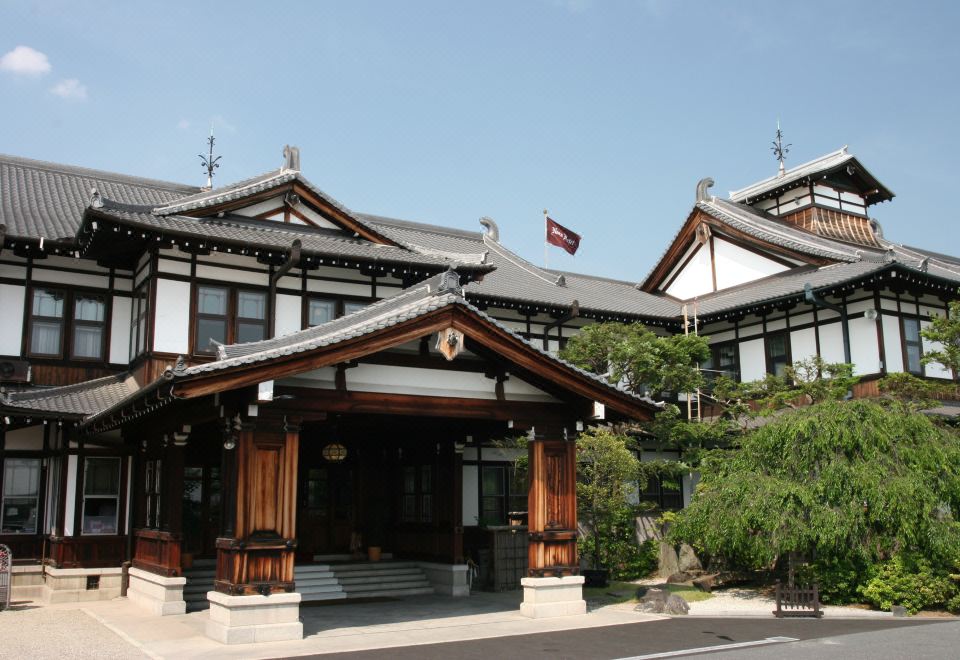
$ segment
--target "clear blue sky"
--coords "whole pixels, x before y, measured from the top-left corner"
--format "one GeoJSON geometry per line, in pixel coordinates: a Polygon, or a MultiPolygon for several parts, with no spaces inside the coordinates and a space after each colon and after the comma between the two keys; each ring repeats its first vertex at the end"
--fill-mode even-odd
{"type": "Polygon", "coordinates": [[[697,179],[712,175],[717,196],[776,173],[769,148],[778,116],[792,146],[787,165],[803,162],[846,144],[898,197],[872,210],[890,239],[960,255],[960,213],[957,209],[960,96],[960,2],[724,2],[548,0],[501,2],[166,2],[4,1],[0,2],[0,56],[26,45],[0,69],[0,152],[202,185],[204,178],[198,157],[213,122],[223,163],[215,181],[220,185],[279,167],[285,142],[301,147],[303,171],[310,180],[355,210],[478,230],[482,214],[498,220],[504,243],[540,264],[543,260],[542,210],[585,237],[576,259],[552,247],[550,266],[631,280],[644,277],[692,207],[697,179]]]}

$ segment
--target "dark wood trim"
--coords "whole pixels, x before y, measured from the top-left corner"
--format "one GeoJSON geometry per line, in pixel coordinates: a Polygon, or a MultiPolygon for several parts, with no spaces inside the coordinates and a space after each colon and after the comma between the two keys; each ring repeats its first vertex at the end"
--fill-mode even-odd
{"type": "Polygon", "coordinates": [[[712,232],[709,237],[710,255],[712,283],[712,289],[715,293],[718,289],[717,276],[715,252],[715,238],[712,232]]]}

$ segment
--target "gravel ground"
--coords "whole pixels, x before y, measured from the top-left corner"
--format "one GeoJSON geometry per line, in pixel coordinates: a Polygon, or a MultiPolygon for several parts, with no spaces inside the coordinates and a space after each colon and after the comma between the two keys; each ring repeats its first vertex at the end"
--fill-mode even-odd
{"type": "Polygon", "coordinates": [[[15,658],[26,660],[80,658],[115,659],[144,658],[148,657],[135,647],[107,628],[83,610],[15,605],[9,610],[0,612],[0,658],[15,658]]]}
{"type": "MultiPolygon", "coordinates": [[[[710,616],[770,616],[776,607],[774,598],[763,595],[753,589],[744,589],[732,588],[713,592],[713,597],[707,600],[689,603],[690,607],[689,615],[710,616]]],[[[821,608],[825,617],[892,617],[890,613],[850,606],[835,606],[825,605],[821,608]]]]}

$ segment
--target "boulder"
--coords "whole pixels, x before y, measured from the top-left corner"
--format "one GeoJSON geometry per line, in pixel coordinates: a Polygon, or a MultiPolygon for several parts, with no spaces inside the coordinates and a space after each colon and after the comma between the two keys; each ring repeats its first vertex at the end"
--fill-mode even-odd
{"type": "Polygon", "coordinates": [[[670,594],[665,603],[663,613],[674,615],[686,615],[689,611],[689,606],[685,599],[676,594],[670,594]]]}
{"type": "Polygon", "coordinates": [[[709,574],[698,577],[692,580],[693,586],[702,591],[709,593],[717,586],[717,579],[720,574],[709,574]]]}
{"type": "Polygon", "coordinates": [[[675,549],[671,544],[661,541],[659,544],[659,550],[658,573],[660,577],[666,577],[679,571],[679,561],[677,553],[675,549]]]}
{"type": "Polygon", "coordinates": [[[693,577],[688,573],[680,571],[670,575],[667,579],[667,583],[671,584],[680,583],[687,583],[691,581],[693,577]]]}
{"type": "Polygon", "coordinates": [[[684,599],[663,589],[652,588],[647,590],[641,595],[638,589],[638,596],[641,602],[635,607],[635,611],[647,613],[659,613],[675,615],[681,615],[689,613],[689,606],[684,599]]]}
{"type": "Polygon", "coordinates": [[[703,571],[703,566],[690,545],[683,543],[680,547],[678,558],[678,570],[687,573],[699,573],[703,571]]]}

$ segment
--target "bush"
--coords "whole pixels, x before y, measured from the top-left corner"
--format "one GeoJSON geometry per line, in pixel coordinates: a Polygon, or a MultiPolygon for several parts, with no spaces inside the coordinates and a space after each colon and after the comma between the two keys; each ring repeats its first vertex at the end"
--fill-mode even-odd
{"type": "Polygon", "coordinates": [[[596,550],[596,534],[588,534],[579,540],[580,556],[599,557],[598,565],[609,569],[611,578],[615,580],[630,580],[646,577],[658,567],[658,549],[656,541],[637,542],[636,519],[637,511],[634,507],[623,505],[614,510],[611,514],[601,525],[599,554],[596,550]]]}
{"type": "Polygon", "coordinates": [[[929,607],[946,604],[955,589],[946,573],[937,572],[925,558],[899,555],[881,565],[874,576],[862,590],[862,594],[868,602],[882,610],[889,610],[894,605],[902,605],[912,614],[929,607]]]}
{"type": "Polygon", "coordinates": [[[844,604],[856,602],[860,602],[862,590],[872,571],[868,565],[848,559],[840,558],[825,558],[797,568],[796,577],[796,583],[803,585],[818,583],[821,602],[831,604],[844,604]]]}

